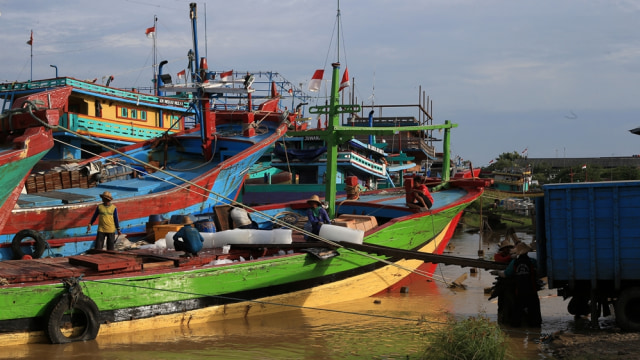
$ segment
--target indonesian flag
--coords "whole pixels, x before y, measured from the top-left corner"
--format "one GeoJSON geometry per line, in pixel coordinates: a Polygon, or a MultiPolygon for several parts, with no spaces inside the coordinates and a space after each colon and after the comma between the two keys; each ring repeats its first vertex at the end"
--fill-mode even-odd
{"type": "Polygon", "coordinates": [[[186,75],[186,70],[183,69],[183,70],[177,73],[177,78],[180,79],[184,79],[186,75]]]}
{"type": "Polygon", "coordinates": [[[495,161],[493,159],[489,161],[489,164],[493,163],[495,161]]]}
{"type": "Polygon", "coordinates": [[[585,163],[582,167],[583,170],[586,170],[587,169],[587,165],[585,163]]]}
{"type": "Polygon", "coordinates": [[[527,153],[528,149],[529,148],[525,148],[522,152],[522,154],[523,154],[527,153]]]}
{"type": "Polygon", "coordinates": [[[31,46],[32,46],[33,42],[33,31],[31,31],[30,38],[26,43],[31,46]]]}
{"type": "Polygon", "coordinates": [[[309,83],[309,90],[313,92],[315,92],[319,90],[320,89],[323,77],[324,72],[323,68],[315,71],[310,82],[309,83]]]}
{"type": "Polygon", "coordinates": [[[154,38],[155,36],[155,26],[154,26],[146,29],[145,33],[148,38],[154,38]]]}
{"type": "Polygon", "coordinates": [[[233,70],[229,70],[231,71],[228,71],[221,73],[220,77],[222,82],[228,82],[232,80],[233,70]]]}
{"type": "Polygon", "coordinates": [[[350,84],[348,72],[348,68],[345,68],[345,71],[343,75],[342,80],[340,84],[339,91],[341,91],[345,88],[350,86],[350,84]]]}

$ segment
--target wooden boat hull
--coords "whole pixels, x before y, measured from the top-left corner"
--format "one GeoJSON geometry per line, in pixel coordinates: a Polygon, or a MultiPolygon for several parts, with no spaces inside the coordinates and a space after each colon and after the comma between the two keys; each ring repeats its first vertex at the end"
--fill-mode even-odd
{"type": "MultiPolygon", "coordinates": [[[[68,256],[82,253],[92,248],[97,228],[94,224],[91,233],[87,233],[86,228],[97,205],[101,202],[98,194],[109,190],[115,198],[113,202],[118,209],[120,224],[124,233],[144,233],[150,214],[162,214],[168,218],[175,215],[197,214],[211,212],[213,206],[226,203],[237,198],[247,170],[280,135],[286,131],[286,124],[272,124],[271,131],[264,135],[253,139],[246,138],[228,139],[221,138],[216,142],[220,149],[225,148],[229,155],[219,154],[224,160],[203,170],[192,179],[192,184],[183,186],[180,181],[173,180],[176,184],[167,184],[164,189],[157,189],[150,193],[146,187],[151,182],[136,179],[103,183],[92,189],[79,189],[75,193],[84,190],[90,201],[64,203],[60,200],[51,200],[52,204],[47,206],[24,207],[12,210],[10,215],[11,219],[0,232],[0,261],[14,258],[10,245],[18,232],[26,229],[37,231],[48,244],[50,249],[46,255],[57,256],[68,256]]],[[[121,149],[124,153],[145,158],[152,155],[153,140],[136,144],[121,149]]],[[[186,134],[182,142],[184,151],[200,151],[201,140],[198,136],[186,134]]],[[[117,154],[103,153],[102,157],[117,156],[117,154]]],[[[156,158],[162,159],[162,154],[155,153],[156,158]]],[[[178,171],[176,175],[183,175],[187,173],[178,171]]],[[[169,180],[171,176],[161,175],[169,180]]],[[[31,251],[25,247],[25,253],[31,251]]]]}
{"type": "MultiPolygon", "coordinates": [[[[0,276],[15,283],[0,287],[0,328],[5,331],[0,337],[5,345],[41,341],[43,320],[51,303],[67,290],[60,281],[60,277],[83,277],[80,285],[84,294],[94,301],[100,311],[101,334],[168,326],[178,326],[193,322],[201,322],[249,316],[289,310],[293,307],[318,307],[341,301],[369,296],[389,289],[417,269],[424,270],[426,265],[417,260],[397,259],[384,256],[369,257],[341,247],[338,256],[322,260],[310,254],[296,250],[276,256],[255,257],[251,260],[219,265],[207,264],[208,258],[181,259],[158,255],[148,258],[140,263],[140,255],[125,253],[114,255],[119,260],[102,263],[104,270],[98,271],[90,267],[70,266],[69,261],[89,261],[102,255],[88,255],[79,257],[0,262],[0,276]],[[30,282],[25,279],[37,273],[40,279],[30,282]],[[17,275],[14,269],[21,269],[17,275]]],[[[451,236],[463,209],[481,194],[481,188],[469,191],[457,190],[443,194],[442,201],[449,200],[444,206],[427,212],[415,212],[391,203],[400,204],[400,192],[378,194],[378,204],[374,201],[341,207],[347,214],[357,207],[362,211],[375,211],[381,214],[381,221],[392,214],[404,214],[366,232],[365,243],[425,252],[441,253],[451,236]]],[[[274,205],[257,208],[253,218],[285,211],[303,213],[299,203],[290,203],[285,207],[274,205]]],[[[216,257],[224,256],[216,249],[216,257]]]]}
{"type": "MultiPolygon", "coordinates": [[[[39,161],[53,146],[53,140],[52,131],[43,126],[29,127],[19,136],[12,139],[0,147],[0,192],[0,231],[5,223],[7,223],[11,213],[22,190],[26,179],[35,163],[39,161]]],[[[35,116],[52,125],[57,124],[58,111],[53,110],[44,110],[35,112],[35,116]]],[[[28,114],[15,115],[12,120],[14,126],[21,121],[19,117],[28,117],[28,114]]],[[[8,126],[5,128],[16,128],[13,126],[8,126]]],[[[28,121],[33,120],[29,118],[28,121]]]]}

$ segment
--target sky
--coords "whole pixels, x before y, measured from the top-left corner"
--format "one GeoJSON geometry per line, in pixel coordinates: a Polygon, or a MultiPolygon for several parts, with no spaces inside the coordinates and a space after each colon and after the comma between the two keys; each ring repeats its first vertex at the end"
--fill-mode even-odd
{"type": "MultiPolygon", "coordinates": [[[[640,137],[628,131],[640,126],[640,0],[341,0],[340,5],[340,62],[354,80],[350,89],[360,104],[417,104],[423,92],[432,102],[432,112],[436,125],[448,119],[459,126],[452,130],[452,155],[471,161],[474,166],[485,166],[502,153],[514,151],[532,157],[599,157],[640,155],[640,137]]],[[[114,75],[112,86],[125,88],[149,86],[152,75],[152,41],[144,35],[157,16],[157,58],[169,61],[166,70],[173,75],[187,67],[186,53],[192,46],[188,0],[120,0],[100,1],[0,0],[0,82],[28,81],[33,66],[33,79],[54,78],[56,65],[61,76],[102,81],[107,75],[114,75]],[[33,29],[33,48],[26,44],[33,29]]],[[[337,0],[236,0],[198,2],[200,55],[207,54],[210,70],[277,71],[294,84],[307,85],[315,69],[324,68],[327,75],[337,58],[335,38],[337,0]]],[[[417,116],[415,109],[403,115],[417,116]]]]}

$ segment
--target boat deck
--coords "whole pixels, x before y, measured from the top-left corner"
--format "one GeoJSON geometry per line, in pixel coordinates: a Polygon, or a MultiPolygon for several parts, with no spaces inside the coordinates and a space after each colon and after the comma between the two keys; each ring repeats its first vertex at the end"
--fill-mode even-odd
{"type": "MultiPolygon", "coordinates": [[[[360,194],[360,199],[355,202],[364,202],[387,206],[394,206],[404,208],[408,208],[406,204],[406,194],[403,188],[397,188],[378,192],[365,192],[360,194]]],[[[460,188],[446,191],[438,192],[432,192],[431,194],[434,199],[434,203],[431,210],[435,210],[444,205],[449,205],[456,202],[464,197],[468,192],[460,188]]]]}
{"type": "Polygon", "coordinates": [[[171,175],[160,172],[156,172],[151,174],[143,174],[140,178],[121,180],[114,180],[102,183],[98,183],[95,187],[87,188],[72,188],[28,194],[21,194],[17,202],[18,205],[22,208],[53,206],[77,203],[101,201],[100,194],[106,191],[110,191],[114,198],[126,198],[158,192],[174,187],[176,183],[182,183],[182,181],[175,179],[173,175],[188,180],[192,180],[202,173],[203,168],[207,170],[218,165],[214,162],[205,165],[203,162],[193,161],[184,161],[172,166],[181,168],[176,170],[166,169],[171,175]],[[182,169],[196,169],[198,170],[179,170],[182,169]]]}
{"type": "Polygon", "coordinates": [[[193,268],[218,265],[217,261],[223,260],[256,259],[261,257],[278,255],[279,251],[300,251],[304,249],[323,247],[328,247],[320,242],[305,242],[301,236],[295,235],[295,241],[291,244],[249,245],[234,245],[229,253],[224,254],[222,248],[214,248],[204,249],[195,257],[182,257],[183,252],[163,249],[143,249],[123,251],[91,250],[86,255],[46,258],[31,260],[13,260],[0,262],[0,284],[22,286],[26,283],[43,282],[57,282],[65,278],[82,276],[86,278],[92,278],[150,274],[160,271],[181,271],[187,268],[193,268]]]}

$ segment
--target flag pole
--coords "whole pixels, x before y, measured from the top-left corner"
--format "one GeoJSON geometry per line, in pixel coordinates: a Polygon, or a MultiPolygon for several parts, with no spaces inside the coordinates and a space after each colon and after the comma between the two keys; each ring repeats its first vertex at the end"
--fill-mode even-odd
{"type": "Polygon", "coordinates": [[[157,74],[158,72],[156,66],[157,68],[157,50],[156,45],[157,45],[156,41],[157,37],[157,20],[158,20],[156,15],[154,15],[154,23],[153,30],[154,28],[153,41],[153,64],[152,69],[153,73],[154,95],[158,96],[158,79],[157,74]]]}
{"type": "Polygon", "coordinates": [[[32,81],[33,77],[33,30],[31,30],[29,43],[30,47],[30,81],[32,81]]]}

